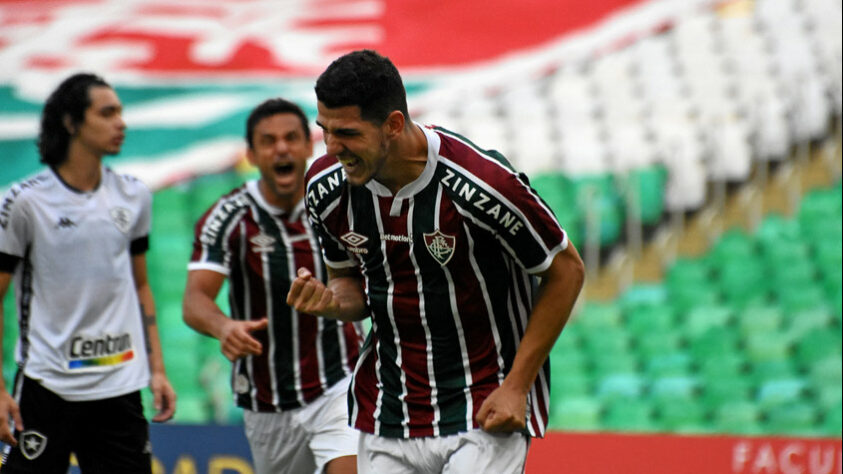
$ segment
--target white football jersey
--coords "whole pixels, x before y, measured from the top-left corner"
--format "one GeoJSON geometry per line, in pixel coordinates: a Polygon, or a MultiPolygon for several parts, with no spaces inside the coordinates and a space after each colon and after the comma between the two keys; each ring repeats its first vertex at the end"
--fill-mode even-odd
{"type": "Polygon", "coordinates": [[[151,194],[147,187],[135,178],[115,173],[103,166],[101,183],[93,192],[74,191],[63,183],[53,170],[45,170],[32,178],[14,185],[0,201],[0,252],[20,258],[15,268],[14,283],[20,332],[16,349],[16,360],[27,376],[68,400],[74,401],[102,399],[132,392],[148,385],[149,373],[139,301],[132,274],[130,244],[149,235],[151,194]]]}

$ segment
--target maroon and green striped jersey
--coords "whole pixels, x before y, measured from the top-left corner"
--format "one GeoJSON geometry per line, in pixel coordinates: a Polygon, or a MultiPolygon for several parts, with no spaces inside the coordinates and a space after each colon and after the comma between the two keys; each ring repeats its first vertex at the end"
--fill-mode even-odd
{"type": "MultiPolygon", "coordinates": [[[[548,268],[555,255],[567,247],[567,236],[549,208],[499,153],[481,150],[465,138],[440,128],[423,128],[428,142],[428,161],[420,177],[394,194],[373,179],[361,187],[348,185],[338,161],[330,155],[317,159],[308,171],[307,208],[314,230],[320,238],[326,264],[335,268],[359,266],[365,281],[366,295],[373,319],[372,330],[362,349],[349,396],[351,424],[362,431],[388,437],[414,437],[446,435],[478,428],[473,419],[485,398],[498,387],[509,370],[531,314],[537,280],[533,275],[548,268]]],[[[549,365],[546,361],[528,397],[527,429],[532,436],[543,436],[548,416],[549,365]]]]}
{"type": "Polygon", "coordinates": [[[231,317],[236,320],[257,320],[268,317],[268,330],[253,333],[264,347],[261,355],[237,359],[232,366],[232,391],[237,405],[253,411],[270,412],[301,407],[318,397],[328,388],[351,374],[358,357],[362,331],[359,324],[344,323],[307,314],[300,314],[286,304],[286,295],[299,267],[305,267],[324,280],[326,273],[317,239],[309,227],[302,201],[289,215],[267,203],[260,193],[257,181],[249,181],[219,199],[195,224],[195,237],[189,270],[207,269],[221,273],[228,277],[228,295],[231,317]]]}

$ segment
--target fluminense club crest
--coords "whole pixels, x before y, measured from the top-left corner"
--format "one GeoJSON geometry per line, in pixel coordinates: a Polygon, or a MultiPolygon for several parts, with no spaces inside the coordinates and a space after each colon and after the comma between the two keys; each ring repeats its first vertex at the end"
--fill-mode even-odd
{"type": "Polygon", "coordinates": [[[426,247],[433,258],[439,262],[443,267],[450,260],[454,253],[456,241],[456,237],[442,233],[438,228],[432,233],[424,233],[423,235],[426,247]]]}

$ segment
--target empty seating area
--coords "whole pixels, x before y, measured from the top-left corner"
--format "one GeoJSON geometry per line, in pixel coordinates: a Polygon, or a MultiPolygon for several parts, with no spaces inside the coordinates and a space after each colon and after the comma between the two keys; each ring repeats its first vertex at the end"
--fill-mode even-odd
{"type": "Polygon", "coordinates": [[[551,355],[551,430],[758,434],[806,436],[841,436],[841,276],[841,184],[805,195],[796,218],[769,215],[752,235],[738,229],[728,230],[704,256],[676,260],[662,283],[632,287],[613,302],[586,302],[560,337],[551,355]]]}

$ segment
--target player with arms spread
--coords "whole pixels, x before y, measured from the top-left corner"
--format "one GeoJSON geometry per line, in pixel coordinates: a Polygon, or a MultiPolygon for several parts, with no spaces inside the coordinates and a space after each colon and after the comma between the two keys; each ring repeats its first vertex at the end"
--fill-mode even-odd
{"type": "Polygon", "coordinates": [[[584,281],[583,263],[549,208],[500,154],[481,149],[465,138],[442,128],[420,126],[409,119],[404,86],[397,70],[389,59],[369,50],[352,52],[335,60],[317,80],[318,124],[323,130],[327,153],[309,168],[306,200],[312,224],[320,238],[329,274],[327,286],[303,268],[288,294],[288,302],[300,311],[348,321],[373,316],[372,334],[364,345],[350,391],[350,420],[361,432],[358,462],[360,473],[468,472],[523,473],[530,436],[543,436],[548,416],[549,353],[566,322],[584,281]]]}
{"type": "Polygon", "coordinates": [[[306,116],[297,105],[282,99],[270,99],[253,109],[246,126],[247,158],[260,170],[260,178],[246,183],[220,198],[198,221],[184,299],[184,321],[194,329],[219,340],[223,354],[232,362],[232,388],[237,406],[244,408],[244,425],[258,474],[322,472],[333,474],[356,472],[357,432],[348,426],[346,397],[350,376],[360,350],[359,324],[345,323],[298,313],[283,301],[300,266],[318,276],[326,275],[320,248],[306,218],[303,198],[306,161],[312,154],[313,148],[306,116]],[[228,277],[231,319],[216,305],[215,298],[228,277]]]}
{"type": "Polygon", "coordinates": [[[66,473],[71,452],[75,453],[83,473],[151,473],[151,455],[148,424],[144,417],[139,389],[150,386],[157,412],[152,421],[166,421],[174,415],[176,397],[165,373],[145,259],[150,228],[151,194],[147,187],[131,176],[119,175],[102,164],[102,157],[119,153],[125,133],[121,102],[113,89],[99,76],[79,73],[64,80],[48,99],[43,110],[39,140],[40,160],[50,167],[32,178],[13,185],[3,199],[0,214],[0,299],[5,295],[12,279],[14,283],[20,331],[16,352],[18,367],[12,398],[0,376],[0,440],[10,444],[2,473],[66,473]]]}

